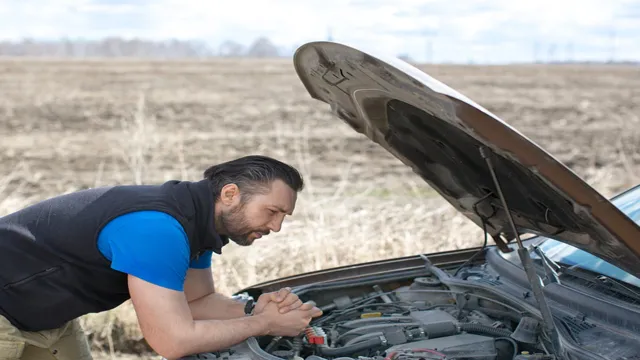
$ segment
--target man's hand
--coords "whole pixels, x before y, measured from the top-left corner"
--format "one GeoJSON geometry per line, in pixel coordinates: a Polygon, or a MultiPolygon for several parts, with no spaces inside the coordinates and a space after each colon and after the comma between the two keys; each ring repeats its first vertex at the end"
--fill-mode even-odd
{"type": "Polygon", "coordinates": [[[258,318],[265,319],[267,335],[280,336],[298,336],[308,326],[312,318],[322,315],[322,311],[310,303],[305,303],[295,309],[282,314],[276,302],[269,301],[259,314],[254,317],[258,318]]]}
{"type": "Polygon", "coordinates": [[[277,307],[280,313],[283,314],[296,309],[300,308],[303,304],[296,294],[291,293],[291,288],[287,287],[275,292],[265,293],[260,296],[257,301],[254,310],[254,314],[258,314],[262,313],[267,305],[271,302],[277,303],[277,307]]]}

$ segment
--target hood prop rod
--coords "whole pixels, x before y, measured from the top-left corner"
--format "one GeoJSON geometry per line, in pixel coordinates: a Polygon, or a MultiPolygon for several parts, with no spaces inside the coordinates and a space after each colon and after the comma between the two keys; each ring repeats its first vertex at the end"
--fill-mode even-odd
{"type": "Polygon", "coordinates": [[[490,150],[484,146],[480,148],[480,153],[482,157],[486,162],[503,207],[517,242],[518,248],[518,254],[522,263],[540,310],[542,317],[545,335],[550,339],[553,348],[551,353],[558,353],[555,351],[559,350],[559,342],[557,330],[554,324],[552,314],[548,305],[542,289],[542,284],[541,280],[537,274],[528,249],[524,247],[518,232],[495,172],[493,164],[491,160],[491,155],[490,150]]]}

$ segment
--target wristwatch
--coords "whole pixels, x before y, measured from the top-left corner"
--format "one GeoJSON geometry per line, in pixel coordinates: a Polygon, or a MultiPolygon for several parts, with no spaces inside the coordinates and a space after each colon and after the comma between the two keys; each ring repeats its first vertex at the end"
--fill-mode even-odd
{"type": "Polygon", "coordinates": [[[246,316],[250,316],[253,315],[254,307],[255,309],[255,304],[254,300],[250,299],[245,303],[244,312],[246,316]]]}

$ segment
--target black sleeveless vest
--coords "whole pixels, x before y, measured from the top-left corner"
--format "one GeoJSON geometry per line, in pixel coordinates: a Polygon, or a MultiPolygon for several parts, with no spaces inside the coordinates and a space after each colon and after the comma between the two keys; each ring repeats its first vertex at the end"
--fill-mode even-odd
{"type": "Polygon", "coordinates": [[[155,210],[165,212],[177,219],[182,225],[189,239],[191,259],[208,249],[220,254],[223,246],[228,243],[228,238],[219,236],[214,229],[214,199],[207,180],[197,182],[171,181],[159,185],[119,186],[90,189],[51,198],[0,218],[0,314],[8,319],[16,327],[25,331],[36,331],[60,327],[66,322],[88,313],[105,311],[114,308],[130,298],[126,274],[110,268],[110,263],[97,249],[97,238],[100,231],[109,221],[122,214],[142,210],[155,210]]]}

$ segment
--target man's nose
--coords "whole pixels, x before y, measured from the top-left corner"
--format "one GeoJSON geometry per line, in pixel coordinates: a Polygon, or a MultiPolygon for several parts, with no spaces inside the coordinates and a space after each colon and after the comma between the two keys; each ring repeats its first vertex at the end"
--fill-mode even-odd
{"type": "Polygon", "coordinates": [[[270,222],[269,229],[274,232],[278,232],[281,230],[281,226],[283,221],[283,218],[277,217],[279,218],[275,218],[271,223],[270,222]]]}

